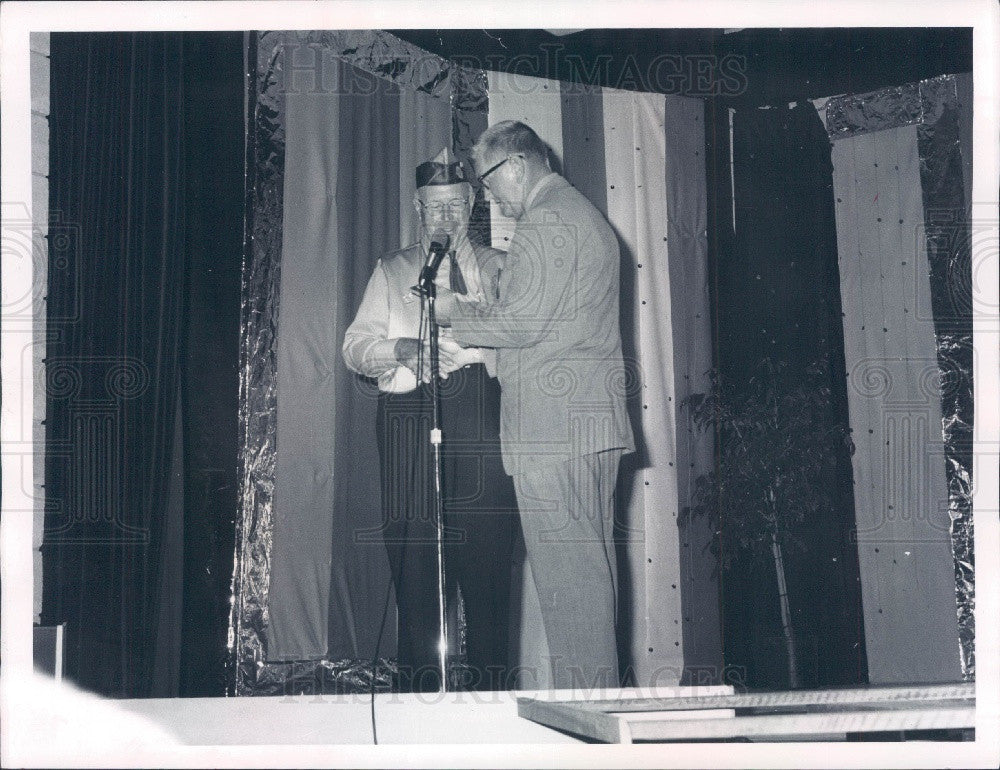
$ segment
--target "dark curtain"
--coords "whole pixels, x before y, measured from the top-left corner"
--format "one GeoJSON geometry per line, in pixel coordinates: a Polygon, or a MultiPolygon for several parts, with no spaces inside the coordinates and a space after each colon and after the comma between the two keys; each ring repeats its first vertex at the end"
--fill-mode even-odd
{"type": "MultiPolygon", "coordinates": [[[[727,164],[721,162],[728,139],[716,131],[710,138],[710,177],[716,181],[711,200],[718,239],[712,241],[716,304],[717,365],[722,381],[742,389],[768,358],[776,368],[778,395],[807,386],[809,365],[825,361],[826,383],[833,393],[823,418],[829,425],[848,425],[830,150],[830,143],[815,108],[807,102],[795,108],[741,109],[734,114],[735,225],[733,229],[727,164]]],[[[824,476],[821,508],[793,533],[803,549],[799,552],[785,551],[785,564],[793,623],[798,639],[804,683],[818,685],[860,683],[866,679],[856,547],[851,538],[854,518],[850,456],[847,444],[830,449],[837,454],[836,469],[824,476]]],[[[785,686],[781,624],[774,564],[769,559],[738,558],[723,580],[725,663],[745,671],[750,686],[785,686]]]]}
{"type": "Polygon", "coordinates": [[[244,48],[243,33],[188,33],[184,35],[185,143],[185,178],[187,249],[187,311],[181,378],[185,469],[184,490],[183,616],[181,641],[180,696],[222,696],[226,691],[227,642],[238,491],[237,487],[240,287],[243,246],[244,186],[244,48]]]}
{"type": "Polygon", "coordinates": [[[239,276],[242,248],[242,35],[185,36],[181,34],[55,33],[51,36],[50,211],[55,226],[50,244],[47,320],[46,523],[43,545],[43,624],[66,623],[66,675],[83,687],[108,696],[135,697],[222,693],[235,500],[239,276]]]}
{"type": "Polygon", "coordinates": [[[160,677],[153,676],[156,641],[177,626],[179,618],[161,617],[163,551],[177,543],[166,535],[182,526],[175,500],[168,500],[177,469],[172,463],[175,440],[185,276],[182,140],[183,94],[183,44],[180,35],[110,34],[53,34],[51,38],[50,211],[72,241],[68,252],[51,251],[48,294],[46,516],[42,623],[67,622],[65,661],[67,675],[83,687],[114,697],[171,694],[170,666],[159,666],[160,677]]]}

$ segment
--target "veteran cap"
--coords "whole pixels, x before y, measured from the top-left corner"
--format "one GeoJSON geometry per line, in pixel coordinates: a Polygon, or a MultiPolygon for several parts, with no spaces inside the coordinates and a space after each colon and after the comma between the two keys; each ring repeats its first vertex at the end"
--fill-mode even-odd
{"type": "Polygon", "coordinates": [[[467,182],[461,162],[454,159],[449,149],[446,147],[431,160],[421,163],[416,168],[416,188],[429,186],[448,185],[467,182]]]}

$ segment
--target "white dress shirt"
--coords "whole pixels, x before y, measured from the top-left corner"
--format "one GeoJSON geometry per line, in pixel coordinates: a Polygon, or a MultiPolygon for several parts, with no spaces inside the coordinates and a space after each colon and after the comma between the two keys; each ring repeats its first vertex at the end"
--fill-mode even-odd
{"type": "MultiPolygon", "coordinates": [[[[413,371],[395,359],[395,344],[400,337],[426,338],[427,317],[422,318],[425,333],[421,335],[421,300],[412,290],[427,259],[426,248],[421,242],[396,252],[378,261],[370,278],[355,318],[346,331],[343,346],[344,360],[349,369],[359,374],[377,379],[380,392],[405,393],[417,388],[417,378],[413,371]]],[[[477,257],[468,238],[463,238],[456,246],[456,258],[465,281],[468,301],[482,302],[485,298],[477,257]]],[[[449,329],[440,329],[441,344],[448,346],[455,366],[449,371],[442,370],[443,377],[456,368],[475,363],[485,363],[489,372],[493,375],[495,359],[494,351],[471,347],[458,350],[449,329]]],[[[450,258],[446,257],[439,268],[435,284],[444,289],[450,288],[450,258]]]]}

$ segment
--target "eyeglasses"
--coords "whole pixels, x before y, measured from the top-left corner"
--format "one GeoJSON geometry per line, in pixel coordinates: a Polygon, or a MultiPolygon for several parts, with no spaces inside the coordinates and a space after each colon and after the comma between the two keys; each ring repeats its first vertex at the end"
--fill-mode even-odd
{"type": "Polygon", "coordinates": [[[422,209],[430,213],[437,215],[441,214],[447,209],[453,211],[460,211],[468,205],[468,201],[463,198],[455,198],[446,202],[438,201],[428,204],[426,204],[421,201],[419,203],[422,209]]]}
{"type": "Polygon", "coordinates": [[[514,157],[524,158],[524,154],[516,153],[514,154],[509,154],[502,160],[488,169],[482,174],[478,176],[478,180],[479,184],[488,188],[488,186],[485,182],[486,178],[514,157]]]}

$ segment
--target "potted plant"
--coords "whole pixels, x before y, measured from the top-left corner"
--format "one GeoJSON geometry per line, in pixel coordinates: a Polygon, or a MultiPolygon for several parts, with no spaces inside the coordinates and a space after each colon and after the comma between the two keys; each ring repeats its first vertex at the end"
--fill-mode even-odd
{"type": "Polygon", "coordinates": [[[725,382],[716,370],[709,373],[709,392],[693,394],[684,401],[697,428],[716,432],[716,468],[696,479],[689,515],[707,517],[716,535],[712,545],[722,570],[729,570],[736,559],[747,556],[773,564],[789,687],[801,687],[800,657],[786,578],[786,556],[806,547],[799,534],[804,521],[834,508],[830,484],[845,444],[853,451],[848,428],[837,423],[833,415],[829,365],[825,357],[796,372],[783,362],[775,363],[765,357],[744,383],[725,382]]]}

